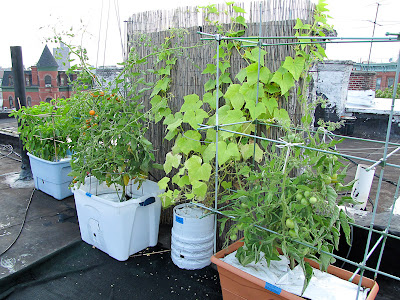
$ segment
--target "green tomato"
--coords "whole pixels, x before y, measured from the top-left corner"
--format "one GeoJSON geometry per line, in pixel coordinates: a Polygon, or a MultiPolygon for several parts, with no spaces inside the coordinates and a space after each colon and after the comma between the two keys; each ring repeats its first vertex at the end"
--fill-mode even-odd
{"type": "Polygon", "coordinates": [[[289,142],[293,142],[296,137],[296,135],[292,133],[287,136],[289,142]]]}
{"type": "Polygon", "coordinates": [[[311,204],[313,204],[317,203],[317,198],[313,196],[314,197],[310,197],[309,199],[309,203],[311,204]]]}
{"type": "Polygon", "coordinates": [[[311,249],[307,247],[302,249],[303,256],[305,256],[309,253],[309,249],[311,249]]]}
{"type": "Polygon", "coordinates": [[[335,173],[333,175],[332,173],[331,180],[332,183],[337,183],[338,181],[338,175],[339,174],[335,173]]]}
{"type": "Polygon", "coordinates": [[[303,200],[303,195],[301,193],[297,193],[296,196],[296,198],[299,202],[302,198],[303,200]]]}
{"type": "Polygon", "coordinates": [[[296,230],[290,229],[289,232],[289,236],[293,238],[296,238],[297,236],[296,232],[294,231],[296,230]]]}
{"type": "Polygon", "coordinates": [[[292,228],[291,229],[295,227],[295,223],[294,222],[292,219],[288,218],[286,221],[286,225],[288,228],[292,228]]]}
{"type": "Polygon", "coordinates": [[[230,238],[232,241],[236,241],[237,239],[237,235],[236,234],[232,234],[231,236],[230,234],[230,238]]]}
{"type": "Polygon", "coordinates": [[[325,177],[324,180],[325,184],[329,185],[330,183],[331,185],[332,181],[330,177],[325,177]]]}
{"type": "Polygon", "coordinates": [[[243,208],[247,208],[249,206],[245,203],[241,203],[241,207],[243,208]]]}
{"type": "Polygon", "coordinates": [[[308,198],[312,195],[311,194],[309,191],[305,191],[304,193],[304,197],[307,198],[308,198]]]}
{"type": "Polygon", "coordinates": [[[306,200],[308,199],[302,198],[301,200],[301,204],[306,206],[307,205],[310,203],[306,200]]]}

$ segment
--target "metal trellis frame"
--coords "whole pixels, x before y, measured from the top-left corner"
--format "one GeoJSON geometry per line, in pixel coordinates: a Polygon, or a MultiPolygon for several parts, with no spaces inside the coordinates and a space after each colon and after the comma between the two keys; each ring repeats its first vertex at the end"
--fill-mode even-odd
{"type": "MultiPolygon", "coordinates": [[[[257,136],[257,130],[254,135],[226,129],[229,126],[248,123],[259,124],[263,124],[269,126],[280,126],[274,124],[262,123],[257,120],[225,124],[219,124],[218,112],[219,108],[219,54],[220,42],[224,40],[236,41],[246,43],[251,47],[261,47],[285,45],[344,43],[400,42],[400,33],[386,33],[387,36],[392,35],[396,37],[374,37],[370,38],[360,37],[337,37],[303,36],[299,37],[295,36],[261,37],[261,10],[260,8],[260,31],[258,37],[228,37],[217,34],[198,32],[201,35],[206,37],[199,40],[213,40],[217,41],[216,70],[216,124],[211,126],[200,124],[198,130],[203,130],[213,128],[216,132],[216,150],[215,163],[216,167],[215,182],[215,191],[214,208],[210,208],[198,203],[193,203],[215,214],[214,243],[214,252],[216,252],[217,219],[217,215],[222,215],[234,219],[236,218],[225,214],[218,207],[218,132],[222,131],[252,138],[256,140],[263,140],[279,144],[285,144],[286,142],[274,139],[257,136]],[[289,42],[277,43],[262,43],[261,40],[272,40],[294,40],[289,42]]],[[[358,159],[372,164],[368,169],[380,165],[381,168],[375,202],[372,213],[369,229],[357,224],[350,223],[351,225],[368,230],[368,237],[362,262],[358,263],[349,260],[334,254],[323,251],[322,252],[358,268],[349,280],[350,282],[360,272],[360,277],[356,299],[358,298],[362,280],[365,270],[374,272],[374,281],[378,274],[400,281],[399,277],[380,271],[379,269],[382,258],[387,237],[395,238],[400,240],[400,237],[388,234],[396,201],[399,193],[400,177],[398,181],[390,217],[384,230],[380,231],[373,228],[378,205],[385,165],[400,169],[400,165],[387,163],[387,159],[393,154],[400,150],[400,144],[389,142],[392,119],[393,119],[394,106],[397,89],[397,84],[394,84],[394,88],[391,109],[387,128],[386,139],[384,142],[375,140],[351,137],[329,133],[323,133],[330,136],[343,138],[384,144],[384,152],[382,158],[377,161],[357,156],[344,154],[327,150],[323,150],[309,147],[297,144],[292,146],[340,156],[344,158],[358,159]],[[376,268],[367,267],[366,262],[379,245],[381,245],[378,261],[376,268]],[[377,242],[370,248],[372,234],[373,232],[381,235],[377,242]],[[388,145],[396,146],[396,149],[388,154],[388,145]]],[[[395,81],[398,82],[400,70],[400,51],[399,53],[395,81]]],[[[260,71],[261,51],[259,51],[258,64],[258,80],[260,75],[260,71]]],[[[257,228],[268,231],[275,234],[281,235],[267,228],[255,225],[257,228]]],[[[315,249],[313,246],[303,242],[294,240],[298,243],[309,247],[315,249]]],[[[259,79],[257,82],[257,97],[256,101],[258,101],[259,86],[259,79]]]]}

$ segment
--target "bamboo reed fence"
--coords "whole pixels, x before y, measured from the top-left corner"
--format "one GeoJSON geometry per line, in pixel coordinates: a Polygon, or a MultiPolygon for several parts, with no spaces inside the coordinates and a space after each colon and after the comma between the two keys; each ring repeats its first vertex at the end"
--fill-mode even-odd
{"type": "MultiPolygon", "coordinates": [[[[206,68],[207,63],[215,63],[213,58],[216,53],[216,44],[208,41],[200,41],[200,36],[197,32],[200,26],[204,32],[214,33],[216,28],[207,24],[205,20],[207,16],[201,8],[193,7],[182,7],[172,10],[160,10],[144,12],[132,15],[127,23],[127,53],[135,46],[140,57],[155,51],[143,41],[149,40],[153,46],[160,46],[174,29],[179,29],[178,33],[172,40],[172,44],[184,47],[171,74],[171,80],[170,93],[172,97],[169,101],[173,111],[176,112],[183,105],[183,96],[195,93],[201,97],[205,92],[204,85],[209,79],[209,74],[201,75],[202,71],[206,68]]],[[[298,17],[308,23],[312,22],[314,5],[308,0],[269,0],[261,2],[257,1],[248,3],[234,3],[243,8],[248,12],[244,15],[248,26],[244,36],[258,36],[260,32],[260,14],[261,16],[261,36],[292,36],[296,33],[293,28],[298,17]]],[[[166,155],[172,147],[172,143],[164,139],[166,127],[159,123],[158,124],[150,123],[147,137],[153,144],[155,151],[156,162],[163,164],[166,155]]],[[[272,46],[267,48],[266,65],[271,71],[276,71],[288,55],[295,55],[291,46],[272,46]]],[[[287,110],[296,124],[300,119],[301,113],[297,105],[296,92],[293,92],[287,101],[282,99],[280,105],[287,110]]],[[[217,21],[221,24],[229,24],[232,17],[236,17],[237,13],[223,4],[216,5],[218,12],[227,11],[227,14],[223,14],[208,16],[211,21],[217,21]]],[[[238,55],[233,54],[231,58],[231,67],[229,71],[233,82],[235,76],[243,67],[247,66],[247,62],[238,55]]],[[[172,209],[163,210],[161,223],[172,224],[172,209]]],[[[155,64],[155,57],[151,57],[144,68],[148,68],[155,64]]],[[[156,179],[161,179],[164,175],[162,171],[158,171],[153,174],[156,179]]],[[[278,131],[272,131],[267,134],[272,138],[277,138],[278,131]]],[[[148,76],[147,80],[151,83],[155,81],[155,76],[148,76]]],[[[149,93],[145,98],[145,105],[149,107],[149,93]]],[[[271,39],[270,43],[279,43],[278,39],[271,39]]]]}

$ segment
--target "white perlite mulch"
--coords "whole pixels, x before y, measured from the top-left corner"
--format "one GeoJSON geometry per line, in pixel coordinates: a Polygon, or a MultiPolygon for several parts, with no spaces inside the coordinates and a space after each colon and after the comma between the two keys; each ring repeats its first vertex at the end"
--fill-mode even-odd
{"type": "MultiPolygon", "coordinates": [[[[221,260],[260,279],[289,292],[300,296],[303,287],[304,279],[303,271],[300,266],[296,266],[292,271],[289,267],[289,261],[285,256],[280,256],[281,261],[271,261],[269,268],[267,262],[263,259],[256,264],[253,262],[244,267],[239,262],[235,256],[236,250],[221,260]]],[[[352,300],[356,299],[358,285],[349,282],[332,275],[314,268],[314,274],[305,292],[302,296],[314,300],[352,300]]],[[[361,289],[358,300],[366,299],[369,289],[361,289]]]]}
{"type": "Polygon", "coordinates": [[[10,188],[34,188],[34,180],[27,180],[27,181],[19,179],[19,173],[8,173],[10,174],[6,174],[2,175],[5,176],[4,182],[10,186],[10,188]]]}

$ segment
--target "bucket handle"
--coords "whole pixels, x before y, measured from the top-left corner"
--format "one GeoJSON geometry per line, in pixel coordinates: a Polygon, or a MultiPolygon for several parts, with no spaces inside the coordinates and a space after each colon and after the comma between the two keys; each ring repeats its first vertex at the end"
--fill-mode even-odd
{"type": "Polygon", "coordinates": [[[148,198],[147,199],[140,203],[138,204],[141,206],[146,206],[151,204],[155,202],[155,197],[153,196],[148,198]]]}

